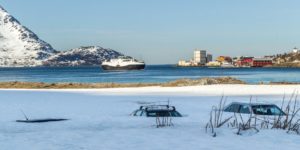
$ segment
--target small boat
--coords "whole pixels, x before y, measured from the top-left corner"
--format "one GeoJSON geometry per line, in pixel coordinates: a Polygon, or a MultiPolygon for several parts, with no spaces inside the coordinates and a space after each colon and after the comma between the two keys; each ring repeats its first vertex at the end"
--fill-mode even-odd
{"type": "Polygon", "coordinates": [[[101,66],[103,70],[112,70],[110,71],[117,70],[141,70],[145,68],[145,63],[142,61],[140,61],[128,56],[121,56],[116,59],[112,59],[104,61],[101,66]]]}
{"type": "Polygon", "coordinates": [[[70,119],[56,118],[48,118],[44,119],[30,119],[20,120],[16,120],[16,122],[29,123],[41,123],[50,122],[65,121],[69,120],[70,119]]]}

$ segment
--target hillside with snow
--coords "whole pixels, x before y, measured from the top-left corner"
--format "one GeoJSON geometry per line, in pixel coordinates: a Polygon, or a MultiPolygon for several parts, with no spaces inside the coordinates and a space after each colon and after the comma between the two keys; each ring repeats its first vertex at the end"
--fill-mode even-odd
{"type": "Polygon", "coordinates": [[[43,61],[53,54],[55,51],[51,46],[51,45],[40,39],[37,35],[27,28],[21,25],[19,21],[17,20],[4,9],[0,5],[0,66],[34,66],[41,65],[43,61]]]}
{"type": "Polygon", "coordinates": [[[51,66],[89,66],[100,65],[102,61],[106,60],[107,59],[115,58],[119,56],[124,55],[120,53],[110,49],[106,49],[98,46],[89,46],[87,47],[82,47],[73,49],[66,51],[61,52],[49,57],[44,63],[44,65],[51,66]]]}
{"type": "Polygon", "coordinates": [[[0,6],[0,67],[24,67],[47,66],[92,66],[101,64],[102,60],[114,58],[124,55],[116,51],[96,46],[82,47],[73,49],[66,51],[57,51],[49,44],[42,40],[33,32],[24,26],[15,18],[7,12],[4,8],[0,6]]]}

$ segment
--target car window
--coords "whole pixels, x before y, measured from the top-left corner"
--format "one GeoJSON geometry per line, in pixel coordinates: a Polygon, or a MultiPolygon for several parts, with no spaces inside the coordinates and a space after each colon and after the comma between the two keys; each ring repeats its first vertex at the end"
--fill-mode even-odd
{"type": "Polygon", "coordinates": [[[169,116],[174,117],[182,117],[182,116],[179,112],[175,111],[150,111],[152,112],[148,112],[147,115],[149,117],[158,117],[156,116],[163,117],[171,117],[169,116]]]}
{"type": "Polygon", "coordinates": [[[146,116],[151,117],[156,117],[156,115],[157,117],[156,112],[148,112],[148,115],[146,116]]]}
{"type": "Polygon", "coordinates": [[[238,113],[239,111],[239,106],[241,106],[237,104],[233,104],[229,106],[223,111],[230,112],[234,112],[238,113]]]}
{"type": "Polygon", "coordinates": [[[277,115],[284,115],[284,113],[281,109],[276,106],[277,107],[272,107],[271,110],[272,114],[277,115]]]}
{"type": "Polygon", "coordinates": [[[142,111],[141,116],[147,116],[147,113],[144,111],[142,111]]]}
{"type": "Polygon", "coordinates": [[[250,113],[249,107],[245,105],[241,105],[240,108],[239,113],[243,113],[248,114],[250,113]]]}
{"type": "Polygon", "coordinates": [[[261,115],[268,115],[268,112],[270,116],[271,114],[270,109],[265,108],[267,107],[259,106],[253,106],[253,110],[254,114],[261,115]]]}
{"type": "Polygon", "coordinates": [[[141,116],[142,112],[142,110],[138,110],[135,112],[135,116],[141,116]]]}
{"type": "Polygon", "coordinates": [[[252,106],[253,112],[254,114],[261,115],[284,115],[284,114],[277,106],[273,105],[258,105],[256,106],[252,106]]]}
{"type": "Polygon", "coordinates": [[[172,117],[181,117],[182,116],[179,112],[175,111],[172,111],[171,114],[172,117]]]}
{"type": "Polygon", "coordinates": [[[132,113],[133,117],[134,115],[135,117],[138,110],[136,110],[132,113]]]}

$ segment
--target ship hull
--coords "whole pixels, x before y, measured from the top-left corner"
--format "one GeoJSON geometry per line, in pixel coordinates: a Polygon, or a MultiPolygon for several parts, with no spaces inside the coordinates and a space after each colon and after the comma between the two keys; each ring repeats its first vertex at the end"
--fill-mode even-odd
{"type": "Polygon", "coordinates": [[[145,64],[139,64],[137,65],[131,65],[121,66],[117,66],[103,65],[101,66],[103,70],[113,70],[111,71],[116,70],[143,70],[145,68],[145,64]]]}

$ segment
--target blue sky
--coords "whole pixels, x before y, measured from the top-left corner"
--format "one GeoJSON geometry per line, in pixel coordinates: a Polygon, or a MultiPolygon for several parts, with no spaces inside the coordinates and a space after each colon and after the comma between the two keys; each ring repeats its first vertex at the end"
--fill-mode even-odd
{"type": "Polygon", "coordinates": [[[295,46],[300,46],[300,0],[294,0],[193,0],[84,0],[0,0],[0,4],[23,24],[35,32],[39,37],[48,42],[57,50],[65,50],[81,46],[96,45],[114,49],[128,55],[143,59],[150,64],[166,64],[175,63],[180,59],[190,59],[195,48],[206,49],[215,56],[222,55],[251,55],[255,56],[273,54],[279,53],[291,50],[295,46]]]}

